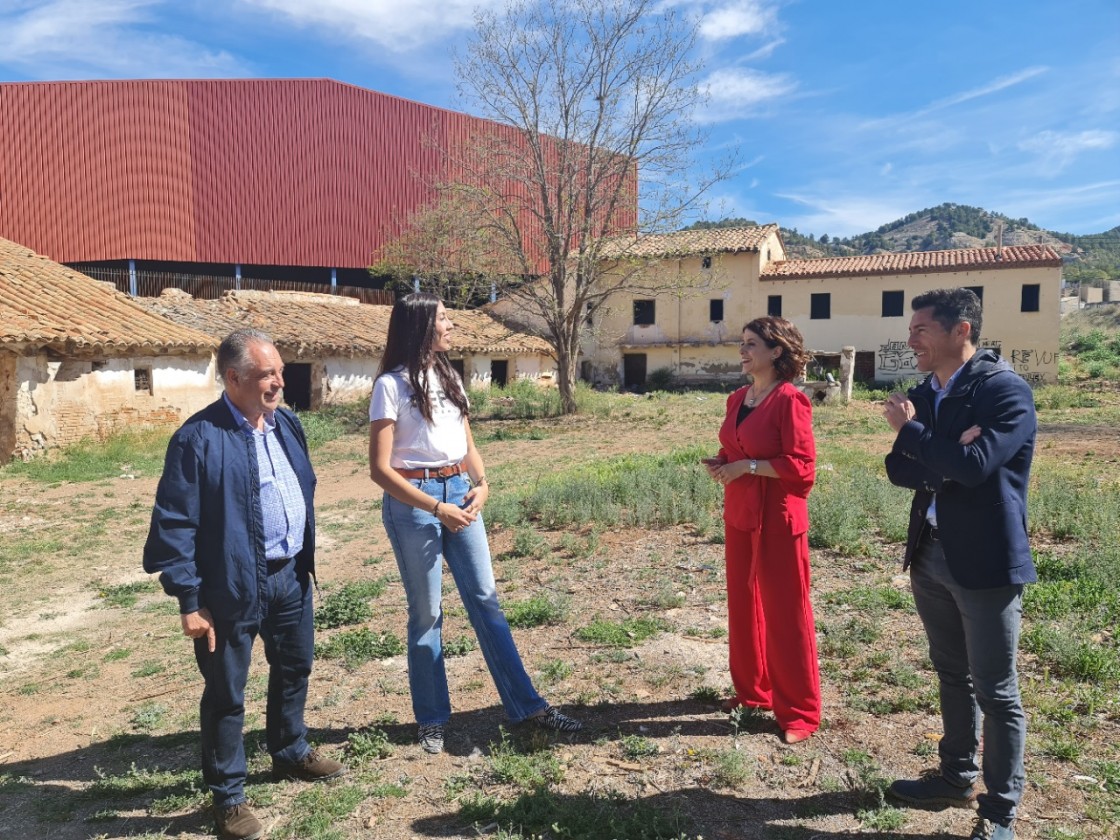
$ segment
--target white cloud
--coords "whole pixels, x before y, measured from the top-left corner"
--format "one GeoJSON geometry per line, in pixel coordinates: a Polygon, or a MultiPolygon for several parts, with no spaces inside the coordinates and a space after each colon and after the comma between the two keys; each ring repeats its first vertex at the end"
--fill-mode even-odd
{"type": "Polygon", "coordinates": [[[703,123],[716,123],[745,117],[762,105],[792,93],[797,87],[797,82],[787,74],[769,74],[747,68],[732,68],[715,69],[701,84],[700,88],[708,94],[709,100],[706,107],[699,111],[696,116],[697,121],[703,123]]]}
{"type": "Polygon", "coordinates": [[[1020,150],[1032,152],[1040,156],[1044,165],[1048,166],[1057,171],[1064,169],[1083,152],[1107,150],[1115,146],[1120,138],[1120,132],[1101,130],[1088,130],[1075,133],[1048,131],[1041,132],[1017,144],[1020,150]]]}
{"type": "Polygon", "coordinates": [[[479,7],[498,6],[503,0],[443,0],[439,3],[427,0],[242,0],[243,4],[277,12],[300,26],[319,27],[347,37],[370,41],[391,52],[405,53],[427,44],[439,43],[453,32],[470,28],[473,24],[474,10],[479,7]]]}
{"type": "Polygon", "coordinates": [[[785,38],[777,38],[760,47],[739,60],[743,63],[768,59],[778,48],[786,43],[785,38]]]}
{"type": "Polygon", "coordinates": [[[1018,85],[1032,78],[1048,72],[1049,68],[1042,66],[1035,66],[993,80],[979,87],[957,93],[933,102],[912,112],[901,113],[866,121],[862,127],[866,129],[879,130],[903,124],[972,100],[988,96],[1018,85]]]}
{"type": "Polygon", "coordinates": [[[214,51],[184,38],[160,33],[145,27],[164,0],[104,0],[94,3],[83,0],[54,0],[38,4],[26,3],[7,14],[0,14],[0,28],[5,34],[0,40],[0,63],[33,78],[143,77],[226,77],[246,74],[246,69],[238,59],[223,51],[214,51]]]}
{"type": "Polygon", "coordinates": [[[713,41],[728,40],[745,35],[774,37],[778,28],[777,11],[773,5],[755,0],[735,0],[705,12],[702,17],[699,29],[701,37],[713,41]]]}
{"type": "Polygon", "coordinates": [[[1042,66],[1035,66],[996,79],[983,86],[959,93],[933,103],[918,113],[922,114],[945,108],[974,99],[990,95],[1019,84],[1041,74],[1046,73],[1049,68],[1042,66]]]}

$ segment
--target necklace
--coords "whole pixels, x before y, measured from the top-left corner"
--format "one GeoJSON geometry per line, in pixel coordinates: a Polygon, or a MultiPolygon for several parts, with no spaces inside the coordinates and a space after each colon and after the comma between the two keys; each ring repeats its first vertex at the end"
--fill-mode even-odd
{"type": "MultiPolygon", "coordinates": [[[[761,393],[754,393],[746,402],[747,408],[753,408],[757,402],[772,390],[777,383],[777,381],[770,383],[761,393]]],[[[751,388],[752,394],[755,390],[755,386],[752,382],[751,388]]]]}

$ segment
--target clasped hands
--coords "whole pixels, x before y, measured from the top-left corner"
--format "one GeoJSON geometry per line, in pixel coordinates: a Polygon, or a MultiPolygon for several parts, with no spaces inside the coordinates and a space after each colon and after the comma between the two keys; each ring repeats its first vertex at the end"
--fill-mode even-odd
{"type": "Polygon", "coordinates": [[[449,503],[439,503],[436,515],[440,522],[454,532],[460,531],[475,521],[478,517],[489,496],[489,486],[486,482],[474,486],[465,494],[463,508],[449,503]]]}

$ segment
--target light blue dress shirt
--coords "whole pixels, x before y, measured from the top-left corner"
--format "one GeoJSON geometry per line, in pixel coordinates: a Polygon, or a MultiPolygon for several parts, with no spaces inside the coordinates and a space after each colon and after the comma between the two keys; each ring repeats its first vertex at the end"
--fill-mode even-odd
{"type": "Polygon", "coordinates": [[[264,430],[256,430],[225,394],[222,394],[239,427],[254,443],[259,472],[261,504],[265,543],[265,554],[267,561],[293,557],[302,550],[307,514],[304,498],[296,475],[275,433],[276,423],[272,413],[264,413],[264,430]]]}
{"type": "MultiPolygon", "coordinates": [[[[930,386],[935,395],[933,410],[933,415],[936,419],[940,404],[944,396],[949,393],[957,377],[967,362],[959,367],[949,378],[944,386],[940,386],[936,374],[931,375],[930,386]]],[[[926,517],[931,527],[937,528],[936,509],[936,495],[935,493],[927,510],[926,517]]]]}

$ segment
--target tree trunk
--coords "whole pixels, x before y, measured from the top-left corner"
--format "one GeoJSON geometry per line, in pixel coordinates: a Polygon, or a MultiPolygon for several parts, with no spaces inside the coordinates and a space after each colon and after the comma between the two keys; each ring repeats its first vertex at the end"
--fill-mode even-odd
{"type": "Polygon", "coordinates": [[[561,414],[568,415],[576,413],[578,409],[575,397],[576,369],[576,359],[572,357],[565,346],[559,346],[557,354],[557,381],[561,403],[561,414]]]}

